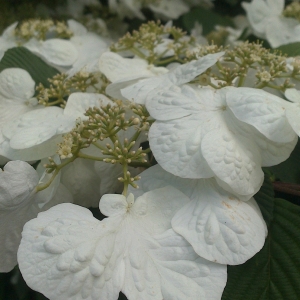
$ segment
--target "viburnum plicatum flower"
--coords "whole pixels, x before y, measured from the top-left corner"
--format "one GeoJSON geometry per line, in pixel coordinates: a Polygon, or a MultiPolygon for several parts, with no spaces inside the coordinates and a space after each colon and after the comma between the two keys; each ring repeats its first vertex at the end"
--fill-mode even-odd
{"type": "Polygon", "coordinates": [[[35,109],[39,107],[37,99],[34,97],[35,89],[35,83],[28,72],[22,69],[18,68],[10,68],[3,70],[0,74],[0,128],[6,123],[19,116],[27,112],[35,109]]]}
{"type": "Polygon", "coordinates": [[[139,0],[135,1],[131,0],[118,0],[120,1],[113,0],[109,0],[108,4],[111,11],[118,13],[122,18],[127,17],[131,18],[136,17],[141,19],[145,19],[144,15],[141,11],[141,9],[146,7],[150,9],[154,12],[158,14],[158,16],[163,17],[169,19],[175,19],[184,13],[188,11],[189,7],[186,3],[186,1],[178,0],[161,0],[143,1],[139,0]]]}
{"type": "MultiPolygon", "coordinates": [[[[34,37],[29,40],[25,42],[21,42],[21,45],[37,55],[40,56],[47,61],[47,62],[56,66],[65,67],[71,66],[74,63],[78,56],[78,52],[76,48],[70,41],[58,38],[51,38],[44,41],[39,40],[34,37]]],[[[16,22],[11,25],[5,29],[1,37],[2,46],[0,47],[4,50],[20,46],[20,40],[15,35],[15,30],[18,26],[18,22],[16,22]]]]}
{"type": "Polygon", "coordinates": [[[28,112],[8,123],[2,128],[2,132],[4,139],[0,146],[0,154],[10,159],[34,160],[43,158],[54,155],[57,149],[57,144],[61,142],[62,138],[62,134],[70,132],[75,125],[78,118],[83,120],[87,118],[84,114],[89,107],[96,107],[100,108],[102,105],[113,104],[105,95],[93,93],[74,93],[69,96],[65,109],[57,107],[47,107],[28,112]]]}
{"type": "Polygon", "coordinates": [[[121,99],[125,99],[120,92],[120,90],[142,79],[161,75],[167,73],[169,69],[162,67],[156,67],[153,65],[149,65],[147,61],[143,59],[137,58],[124,58],[116,53],[110,52],[106,52],[101,55],[99,62],[99,69],[112,83],[107,87],[106,92],[109,95],[115,98],[121,99]]]}
{"type": "MultiPolygon", "coordinates": [[[[12,121],[16,118],[29,111],[34,110],[41,107],[38,103],[37,99],[34,97],[35,87],[35,83],[27,71],[19,68],[9,68],[4,70],[0,74],[0,144],[3,140],[3,138],[1,130],[7,123],[12,121]]],[[[1,162],[3,159],[1,157],[1,162]]]]}
{"type": "Polygon", "coordinates": [[[90,32],[81,24],[73,20],[68,20],[67,22],[69,29],[73,32],[73,36],[69,40],[76,49],[78,53],[77,57],[73,63],[71,68],[65,72],[70,76],[71,76],[80,71],[89,72],[89,73],[98,71],[98,64],[99,58],[103,52],[108,51],[109,46],[108,46],[111,41],[107,38],[105,39],[98,35],[94,33],[90,32]]]}
{"type": "Polygon", "coordinates": [[[300,34],[300,23],[296,19],[283,17],[282,13],[284,8],[285,2],[284,0],[254,0],[250,3],[242,2],[242,5],[245,10],[250,24],[255,34],[260,38],[267,39],[272,47],[277,47],[281,45],[290,43],[300,41],[299,32],[300,34]]]}
{"type": "Polygon", "coordinates": [[[157,89],[147,95],[146,106],[151,116],[156,119],[149,132],[149,140],[151,149],[158,163],[167,171],[175,175],[186,178],[207,178],[214,177],[220,186],[246,200],[252,196],[259,190],[264,178],[261,166],[270,166],[278,164],[288,158],[297,142],[297,137],[284,114],[288,103],[282,99],[259,89],[229,87],[216,90],[188,85],[157,89]]]}
{"type": "Polygon", "coordinates": [[[35,187],[49,178],[49,174],[40,174],[31,166],[27,163],[22,161],[10,161],[5,166],[2,172],[0,168],[0,258],[0,272],[10,272],[17,264],[17,251],[21,238],[21,234],[24,224],[28,221],[36,217],[39,212],[45,210],[57,204],[65,202],[72,202],[72,197],[68,190],[60,183],[58,175],[49,187],[42,191],[36,192],[35,187]]]}
{"type": "Polygon", "coordinates": [[[201,74],[209,68],[213,66],[224,54],[224,52],[219,52],[214,54],[209,54],[205,56],[182,65],[177,66],[169,72],[165,74],[158,76],[150,78],[140,80],[136,83],[129,85],[129,83],[127,87],[120,87],[122,96],[131,101],[141,104],[145,104],[146,98],[148,94],[157,89],[162,88],[166,89],[174,85],[182,85],[191,81],[196,77],[201,74]]]}
{"type": "Polygon", "coordinates": [[[287,118],[290,124],[298,136],[300,136],[300,94],[299,90],[293,88],[285,90],[285,94],[286,98],[292,102],[287,106],[286,113],[287,118]]]}
{"type": "Polygon", "coordinates": [[[33,289],[43,293],[47,298],[55,300],[96,300],[100,299],[117,300],[121,290],[129,300],[149,299],[182,300],[206,299],[215,300],[220,299],[226,282],[227,275],[226,266],[208,261],[198,256],[188,242],[171,229],[171,219],[178,209],[190,200],[175,187],[167,186],[145,193],[136,199],[132,193],[128,196],[107,194],[100,199],[100,211],[109,217],[101,221],[95,219],[89,210],[75,205],[66,204],[58,205],[47,211],[39,214],[37,218],[27,223],[24,227],[21,244],[18,253],[19,266],[26,283],[33,289]]]}
{"type": "Polygon", "coordinates": [[[191,200],[178,210],[172,220],[172,228],[186,239],[193,247],[197,254],[206,259],[216,263],[235,265],[244,263],[259,251],[263,247],[267,230],[266,225],[256,201],[252,198],[246,202],[240,200],[220,187],[217,183],[215,179],[187,179],[178,177],[171,174],[162,169],[158,164],[141,173],[140,177],[138,193],[142,194],[149,191],[168,186],[176,187],[179,191],[185,194],[191,200]]]}

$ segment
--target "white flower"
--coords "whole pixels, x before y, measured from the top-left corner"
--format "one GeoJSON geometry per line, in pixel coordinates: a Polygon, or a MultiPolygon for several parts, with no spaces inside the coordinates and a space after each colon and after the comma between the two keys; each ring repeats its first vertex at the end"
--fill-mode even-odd
{"type": "Polygon", "coordinates": [[[175,176],[165,171],[158,164],[141,173],[141,178],[138,193],[142,194],[150,190],[152,190],[170,185],[175,187],[186,195],[191,200],[178,210],[172,220],[172,226],[175,231],[183,236],[193,247],[197,254],[206,259],[216,263],[235,265],[243,263],[257,253],[264,245],[267,229],[259,208],[253,198],[246,202],[240,200],[220,187],[214,179],[186,179],[175,176]]]}
{"type": "Polygon", "coordinates": [[[298,136],[300,136],[300,91],[293,88],[285,90],[285,94],[286,98],[292,102],[287,106],[286,113],[287,118],[294,131],[295,131],[298,136]]]}
{"type": "Polygon", "coordinates": [[[101,105],[114,104],[105,95],[90,93],[74,93],[70,95],[64,110],[58,107],[48,107],[41,109],[28,112],[8,123],[3,127],[2,132],[5,139],[1,144],[1,154],[11,159],[34,160],[43,158],[54,155],[57,149],[57,144],[61,142],[62,134],[70,132],[75,125],[78,118],[84,119],[88,118],[84,114],[87,109],[95,106],[99,108],[101,105]]]}
{"type": "Polygon", "coordinates": [[[245,10],[246,10],[247,16],[254,32],[258,37],[262,38],[266,38],[272,47],[274,48],[284,44],[300,41],[300,25],[298,21],[294,19],[290,18],[286,18],[282,16],[282,12],[284,8],[284,0],[254,0],[250,3],[243,2],[242,5],[245,10]]]}
{"type": "Polygon", "coordinates": [[[277,164],[287,159],[296,144],[297,138],[285,116],[285,110],[286,102],[280,98],[261,90],[248,88],[237,88],[229,87],[218,90],[213,90],[209,88],[199,88],[186,85],[181,87],[174,86],[169,88],[154,91],[148,95],[146,106],[151,116],[157,120],[150,128],[149,136],[150,146],[158,163],[166,170],[175,175],[186,178],[206,178],[215,177],[218,183],[225,189],[241,197],[248,199],[258,191],[263,181],[263,173],[260,166],[269,166],[277,164]]]}
{"type": "MultiPolygon", "coordinates": [[[[77,158],[76,160],[64,168],[62,170],[61,182],[68,188],[73,196],[74,203],[86,207],[97,207],[99,203],[100,195],[101,197],[100,190],[101,190],[100,185],[102,181],[101,178],[110,182],[118,182],[117,177],[115,178],[109,174],[101,174],[99,177],[95,169],[95,162],[89,160],[77,158]]],[[[109,169],[110,165],[106,164],[104,165],[109,169]]],[[[113,190],[108,191],[112,193],[115,191],[113,190]]]]}
{"type": "Polygon", "coordinates": [[[162,17],[165,19],[176,19],[182,14],[188,11],[189,6],[184,1],[180,0],[160,0],[158,1],[154,0],[144,4],[140,0],[136,1],[132,0],[109,0],[109,7],[113,12],[117,12],[122,18],[127,17],[131,18],[136,17],[141,19],[145,19],[145,17],[141,11],[142,8],[146,7],[150,9],[154,12],[160,17],[162,17]]]}
{"type": "Polygon", "coordinates": [[[189,82],[215,64],[224,54],[224,52],[221,52],[213,54],[209,54],[196,60],[179,66],[173,69],[169,72],[163,75],[157,76],[153,78],[143,79],[136,83],[125,88],[121,89],[122,96],[129,100],[136,102],[136,103],[145,104],[145,101],[148,94],[157,89],[162,88],[168,88],[175,84],[178,85],[182,85],[189,82]]]}
{"type": "Polygon", "coordinates": [[[41,106],[36,105],[38,104],[37,99],[33,97],[35,92],[35,83],[27,71],[19,68],[10,68],[3,70],[0,74],[0,128],[6,123],[23,114],[27,112],[35,109],[41,106]]]}
{"type": "Polygon", "coordinates": [[[62,204],[38,215],[38,218],[27,223],[24,227],[23,236],[18,255],[19,266],[25,280],[30,287],[41,292],[51,299],[61,300],[82,299],[93,300],[100,299],[117,300],[121,290],[130,299],[142,299],[169,300],[178,299],[182,300],[207,299],[220,299],[226,280],[226,266],[213,263],[199,257],[185,240],[171,229],[170,221],[175,212],[189,199],[173,187],[168,187],[154,190],[144,194],[135,200],[131,193],[127,198],[121,195],[104,195],[100,202],[101,212],[109,217],[102,221],[96,220],[88,210],[74,205],[62,204]]]}
{"type": "Polygon", "coordinates": [[[46,174],[41,174],[41,180],[37,172],[28,163],[21,161],[11,161],[6,164],[3,172],[0,168],[0,258],[0,272],[8,272],[12,270],[17,263],[17,252],[21,237],[21,232],[23,227],[26,222],[36,217],[39,212],[47,209],[54,205],[64,202],[72,202],[72,197],[65,187],[59,183],[59,175],[48,188],[40,192],[36,193],[35,188],[38,184],[44,182],[46,174]]]}
{"type": "Polygon", "coordinates": [[[185,1],[179,0],[161,0],[148,5],[148,7],[159,17],[157,18],[168,20],[172,19],[176,19],[181,15],[189,11],[189,7],[185,1]]]}
{"type": "Polygon", "coordinates": [[[113,83],[106,88],[106,93],[112,97],[125,100],[120,91],[122,89],[129,85],[131,85],[141,79],[158,76],[167,73],[168,69],[161,67],[156,67],[153,65],[149,65],[147,61],[142,59],[136,58],[132,59],[128,58],[124,58],[117,54],[112,52],[104,52],[101,56],[99,60],[99,68],[102,73],[113,83]]]}
{"type": "MultiPolygon", "coordinates": [[[[35,83],[27,71],[19,68],[10,68],[3,70],[0,74],[0,143],[4,140],[1,130],[7,123],[12,121],[18,117],[29,111],[34,110],[41,107],[38,103],[37,99],[34,97],[35,87],[35,83]]],[[[4,162],[3,157],[0,157],[1,161],[4,162]]]]}
{"type": "Polygon", "coordinates": [[[85,27],[79,23],[73,20],[68,20],[67,22],[70,29],[74,34],[70,39],[70,41],[75,47],[78,53],[78,55],[76,59],[73,63],[71,68],[67,72],[68,75],[71,76],[80,71],[83,70],[86,72],[94,72],[98,71],[98,61],[101,54],[108,50],[109,46],[108,46],[111,41],[107,39],[105,40],[101,37],[93,33],[87,31],[85,27]]]}
{"type": "MultiPolygon", "coordinates": [[[[25,47],[62,71],[67,71],[70,76],[84,68],[88,72],[97,71],[97,62],[100,56],[103,52],[108,50],[108,46],[109,40],[105,40],[99,36],[90,32],[81,24],[73,20],[68,20],[68,28],[72,31],[73,35],[70,40],[66,40],[58,38],[50,38],[44,41],[33,38],[21,45],[25,47]]],[[[19,46],[19,39],[13,34],[18,23],[14,23],[5,30],[0,40],[2,43],[0,50],[7,50],[7,49],[19,46]]]]}
{"type": "MultiPolygon", "coordinates": [[[[78,55],[77,51],[70,41],[65,40],[56,38],[49,39],[45,41],[40,41],[35,38],[31,38],[28,42],[22,43],[22,46],[25,47],[37,55],[41,56],[43,58],[48,62],[57,66],[63,66],[61,67],[71,66],[75,61],[78,55]]],[[[5,50],[15,47],[19,47],[19,41],[14,33],[18,23],[16,22],[5,29],[1,38],[2,45],[0,49],[5,50]]]]}
{"type": "Polygon", "coordinates": [[[64,67],[60,70],[65,70],[65,68],[70,68],[75,62],[79,55],[78,51],[74,45],[70,41],[57,38],[47,39],[49,40],[43,41],[38,40],[35,38],[29,39],[29,41],[22,45],[35,54],[41,57],[49,63],[56,67],[64,67]]]}

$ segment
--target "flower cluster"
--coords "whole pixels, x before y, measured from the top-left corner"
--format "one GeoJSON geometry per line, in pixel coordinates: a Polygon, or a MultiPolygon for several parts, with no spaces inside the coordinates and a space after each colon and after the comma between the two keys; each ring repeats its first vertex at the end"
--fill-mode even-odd
{"type": "MultiPolygon", "coordinates": [[[[261,42],[238,41],[231,39],[233,45],[208,45],[203,37],[187,33],[169,23],[150,21],[131,33],[127,33],[111,45],[113,39],[91,32],[77,21],[57,22],[50,20],[31,19],[8,27],[1,36],[3,55],[0,66],[15,49],[30,51],[40,66],[37,70],[21,65],[3,68],[0,74],[0,154],[4,167],[0,171],[0,272],[10,272],[17,264],[28,286],[53,300],[84,299],[93,300],[100,299],[115,300],[122,291],[128,299],[165,300],[221,299],[227,278],[227,265],[242,265],[262,249],[269,230],[255,198],[265,179],[262,168],[280,164],[290,156],[300,136],[300,92],[296,89],[300,78],[300,66],[298,58],[288,58],[280,52],[264,48],[261,42]],[[106,218],[100,220],[93,216],[89,208],[97,206],[106,218]]],[[[282,16],[283,2],[255,0],[244,4],[253,31],[276,47],[280,44],[277,33],[271,33],[270,28],[278,21],[285,28],[297,22],[287,8],[282,16]]],[[[147,7],[156,14],[172,19],[189,10],[189,6],[210,1],[126,1],[108,1],[110,10],[122,16],[145,18],[141,10],[147,7]]],[[[224,42],[230,35],[230,29],[225,29],[224,42]]],[[[290,34],[285,42],[294,41],[294,34],[290,34]]]]}

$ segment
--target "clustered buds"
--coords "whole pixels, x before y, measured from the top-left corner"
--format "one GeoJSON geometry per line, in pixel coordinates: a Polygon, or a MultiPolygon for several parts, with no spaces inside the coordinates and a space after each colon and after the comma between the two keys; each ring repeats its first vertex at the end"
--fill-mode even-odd
{"type": "Polygon", "coordinates": [[[300,21],[300,3],[295,1],[290,4],[286,6],[285,10],[283,12],[283,16],[287,17],[288,18],[294,18],[299,21],[300,21]]]}
{"type": "Polygon", "coordinates": [[[66,23],[61,21],[54,21],[50,19],[43,20],[39,19],[30,19],[25,21],[24,21],[18,25],[18,26],[15,30],[15,35],[25,42],[31,39],[31,38],[35,38],[39,40],[46,40],[48,34],[54,34],[58,38],[68,39],[72,37],[73,33],[68,27],[66,23]]]}
{"type": "Polygon", "coordinates": [[[129,171],[127,171],[127,166],[140,167],[148,166],[147,157],[148,149],[143,149],[137,144],[137,140],[142,132],[146,133],[149,129],[151,121],[148,120],[149,114],[144,106],[133,104],[128,107],[121,101],[116,101],[112,104],[104,105],[100,108],[95,107],[87,109],[86,114],[88,120],[82,121],[81,119],[77,119],[75,128],[69,133],[63,136],[63,140],[58,146],[57,153],[62,160],[66,160],[63,164],[59,165],[53,164],[53,160],[46,166],[49,173],[65,165],[79,157],[94,160],[101,161],[112,164],[120,164],[125,168],[124,175],[119,181],[123,182],[137,188],[135,182],[140,178],[136,177],[131,177],[129,171]],[[82,149],[90,147],[92,145],[99,149],[99,156],[93,156],[87,155],[81,152],[82,149]],[[123,133],[129,128],[134,129],[130,139],[126,138],[123,133]]]}
{"type": "Polygon", "coordinates": [[[197,78],[198,82],[202,85],[209,85],[216,89],[228,86],[245,86],[245,81],[254,79],[253,83],[248,82],[246,86],[249,86],[257,88],[263,88],[267,87],[283,91],[294,86],[293,81],[299,81],[300,68],[296,58],[291,64],[292,70],[287,67],[287,58],[278,51],[276,51],[264,48],[261,43],[255,43],[245,42],[235,46],[232,50],[215,45],[202,46],[191,51],[187,52],[187,60],[190,61],[206,55],[216,53],[221,51],[225,51],[224,57],[216,65],[216,67],[210,68],[203,74],[197,78]],[[207,79],[209,78],[215,79],[215,83],[207,79]],[[201,82],[205,79],[203,84],[201,82]]]}
{"type": "Polygon", "coordinates": [[[100,93],[104,91],[108,83],[108,81],[104,75],[100,73],[90,73],[81,71],[70,77],[64,73],[58,74],[48,79],[50,84],[49,88],[45,87],[41,82],[36,88],[38,93],[37,98],[40,104],[47,106],[60,105],[61,107],[65,107],[67,97],[71,94],[75,92],[86,92],[88,88],[93,88],[93,91],[100,93]]]}
{"type": "Polygon", "coordinates": [[[182,29],[172,26],[170,27],[161,25],[160,21],[155,22],[151,21],[145,24],[142,24],[138,31],[137,29],[131,33],[126,33],[126,35],[119,39],[118,43],[111,46],[111,51],[118,52],[129,50],[139,57],[147,60],[149,64],[160,65],[174,61],[179,61],[184,58],[186,52],[190,47],[195,45],[195,38],[187,35],[182,29]],[[160,52],[157,47],[165,43],[166,49],[160,52]],[[167,61],[163,58],[168,53],[168,59],[167,61]],[[170,38],[166,38],[167,35],[170,38]]]}

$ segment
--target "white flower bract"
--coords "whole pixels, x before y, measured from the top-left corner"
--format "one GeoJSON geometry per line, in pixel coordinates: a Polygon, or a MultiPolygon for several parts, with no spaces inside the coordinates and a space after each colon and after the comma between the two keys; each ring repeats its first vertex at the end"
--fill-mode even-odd
{"type": "Polygon", "coordinates": [[[248,199],[258,191],[263,181],[263,173],[260,167],[277,164],[288,158],[296,143],[296,136],[285,116],[285,104],[283,100],[273,95],[261,90],[246,88],[234,88],[229,87],[218,90],[213,90],[209,88],[199,88],[186,85],[181,87],[175,86],[154,91],[147,96],[146,106],[151,116],[157,120],[150,128],[149,137],[150,145],[156,159],[163,168],[174,175],[186,178],[205,178],[214,177],[223,188],[241,197],[248,199]],[[268,158],[267,150],[271,153],[268,158]],[[276,147],[281,151],[275,151],[276,147]]]}
{"type": "Polygon", "coordinates": [[[226,266],[213,263],[199,257],[185,240],[171,229],[170,221],[175,212],[188,200],[183,194],[171,186],[151,191],[134,200],[134,196],[110,195],[103,196],[100,202],[100,210],[110,216],[102,221],[96,220],[88,210],[78,206],[65,204],[59,205],[43,213],[39,214],[38,218],[27,223],[24,228],[22,241],[18,253],[18,260],[20,269],[28,285],[44,294],[51,299],[62,300],[85,299],[89,300],[104,299],[117,300],[120,290],[130,299],[140,299],[193,300],[200,296],[205,299],[220,299],[226,280],[226,266]]]}

